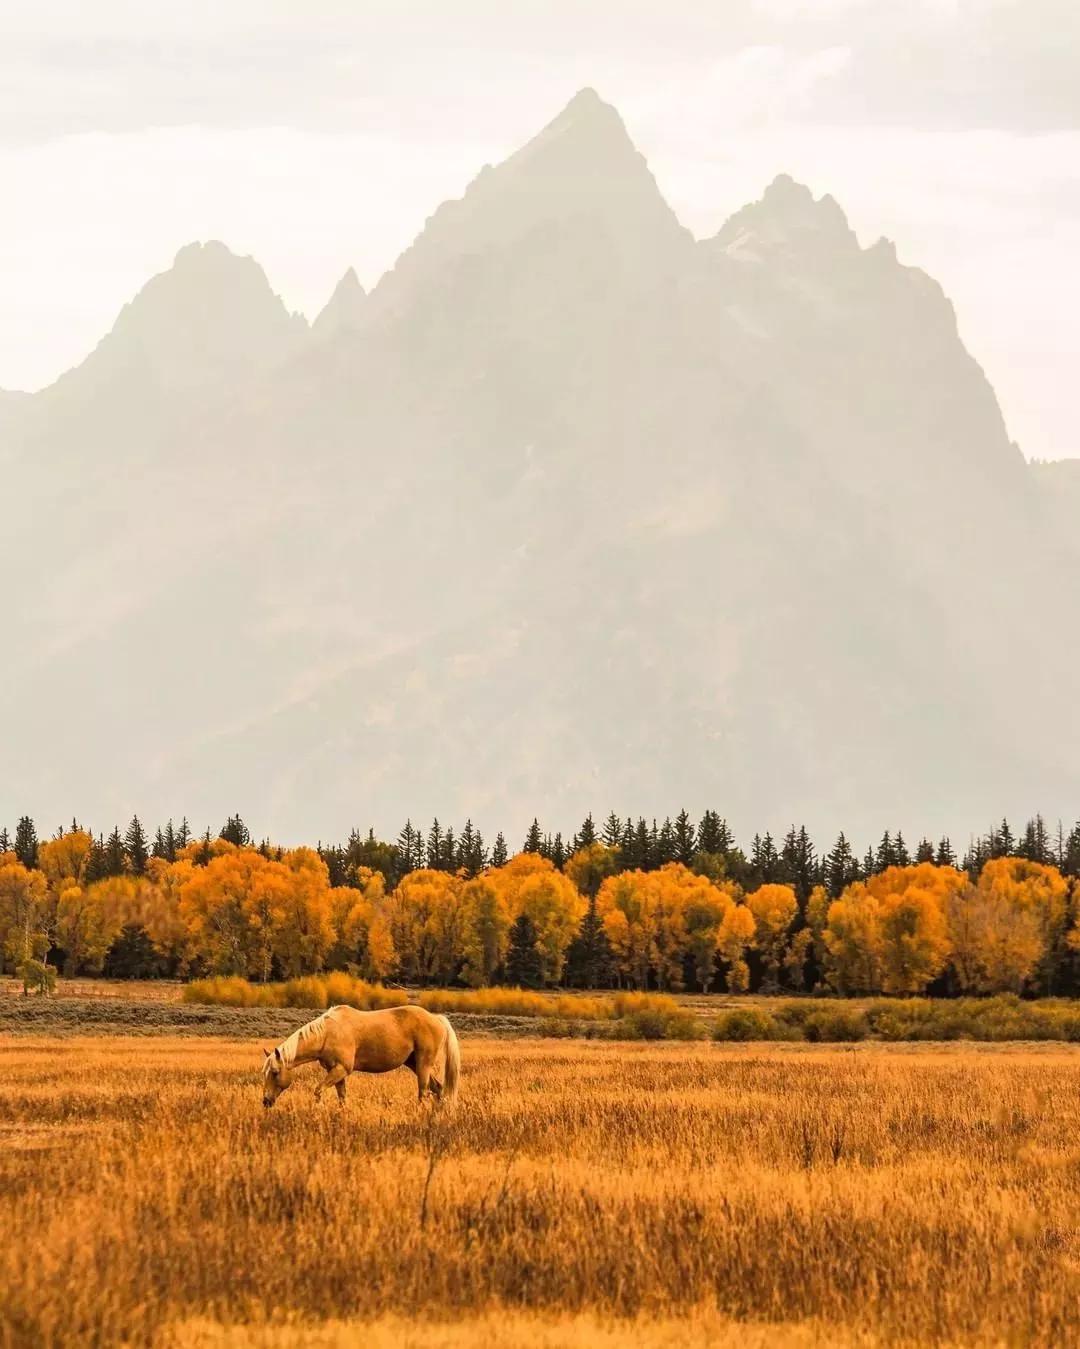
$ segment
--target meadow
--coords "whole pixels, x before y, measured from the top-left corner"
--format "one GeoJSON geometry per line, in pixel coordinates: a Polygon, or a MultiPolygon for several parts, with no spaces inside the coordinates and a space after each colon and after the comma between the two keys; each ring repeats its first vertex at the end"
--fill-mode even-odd
{"type": "Polygon", "coordinates": [[[1063,1345],[1080,1336],[1080,1051],[1066,1045],[740,1045],[465,1039],[462,1102],[454,1114],[417,1108],[411,1073],[350,1080],[347,1107],[312,1100],[313,1070],[269,1112],[260,1105],[258,1044],[247,1039],[0,1036],[0,1345],[41,1345],[398,1345],[450,1349],[482,1339],[509,1345],[871,1345],[878,1344],[1063,1345]]]}

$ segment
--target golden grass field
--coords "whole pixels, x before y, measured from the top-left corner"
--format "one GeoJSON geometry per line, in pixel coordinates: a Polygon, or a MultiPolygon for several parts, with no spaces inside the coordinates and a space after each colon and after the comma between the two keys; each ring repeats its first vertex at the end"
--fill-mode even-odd
{"type": "Polygon", "coordinates": [[[461,1106],[453,1115],[417,1109],[411,1073],[350,1080],[347,1108],[310,1097],[317,1069],[267,1112],[261,1104],[258,1045],[212,1039],[0,1037],[0,1345],[26,1345],[325,1346],[588,1346],[969,1344],[1057,1346],[1080,1342],[1080,1052],[1068,1046],[858,1046],[654,1044],[465,1040],[461,1106]]]}

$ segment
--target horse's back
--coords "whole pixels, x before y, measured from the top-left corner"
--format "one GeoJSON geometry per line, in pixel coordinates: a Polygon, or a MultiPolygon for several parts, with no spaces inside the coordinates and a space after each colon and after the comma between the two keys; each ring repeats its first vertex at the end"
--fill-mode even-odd
{"type": "Polygon", "coordinates": [[[421,1007],[407,1005],[399,1007],[365,1012],[346,1006],[335,1007],[327,1047],[335,1052],[352,1071],[383,1072],[402,1066],[417,1052],[430,1053],[440,1044],[444,1033],[440,1020],[421,1007]]]}

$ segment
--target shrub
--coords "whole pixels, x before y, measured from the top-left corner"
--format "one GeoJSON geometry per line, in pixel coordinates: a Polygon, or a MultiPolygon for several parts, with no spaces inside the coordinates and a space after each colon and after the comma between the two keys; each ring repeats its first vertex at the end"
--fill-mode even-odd
{"type": "Polygon", "coordinates": [[[645,1007],[630,1012],[614,1022],[610,1033],[612,1039],[641,1040],[695,1040],[703,1038],[706,1032],[705,1027],[697,1016],[680,1008],[672,1001],[672,1010],[645,1007]]]}
{"type": "Polygon", "coordinates": [[[713,1025],[712,1038],[718,1041],[751,1041],[774,1040],[780,1038],[791,1038],[795,1033],[791,1031],[782,1035],[782,1029],[770,1014],[753,1008],[737,1008],[720,1016],[713,1025]]]}
{"type": "Polygon", "coordinates": [[[240,977],[217,977],[193,981],[184,987],[183,997],[184,1002],[239,1007],[291,1007],[319,1009],[338,1004],[344,1004],[367,1010],[404,1005],[409,1001],[404,990],[395,990],[368,983],[344,973],[337,972],[326,975],[312,975],[275,984],[253,984],[240,977]]]}
{"type": "Polygon", "coordinates": [[[24,994],[32,990],[39,995],[49,996],[55,991],[57,979],[55,969],[44,962],[34,959],[27,959],[19,965],[17,973],[22,982],[24,994]]]}
{"type": "Polygon", "coordinates": [[[838,1007],[834,1009],[815,1011],[805,1018],[803,1029],[806,1039],[812,1042],[851,1042],[866,1039],[869,1033],[869,1027],[865,1014],[857,1010],[838,1007]]]}

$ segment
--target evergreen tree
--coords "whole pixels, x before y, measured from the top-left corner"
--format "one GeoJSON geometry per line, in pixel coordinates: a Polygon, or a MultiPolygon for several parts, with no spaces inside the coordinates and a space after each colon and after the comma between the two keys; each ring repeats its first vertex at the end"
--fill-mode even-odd
{"type": "Polygon", "coordinates": [[[491,866],[494,868],[500,868],[506,865],[508,858],[508,851],[506,842],[503,834],[501,831],[497,834],[491,855],[491,866]]]}
{"type": "Polygon", "coordinates": [[[623,824],[616,812],[611,812],[604,824],[602,839],[606,846],[613,848],[617,848],[621,845],[623,833],[623,824]]]}
{"type": "Polygon", "coordinates": [[[614,960],[609,940],[596,906],[595,895],[590,898],[588,908],[581,922],[578,932],[567,950],[566,977],[567,983],[574,987],[585,988],[601,988],[610,986],[614,976],[614,960]]]}
{"type": "Polygon", "coordinates": [[[874,873],[878,874],[897,864],[895,848],[889,832],[886,830],[877,848],[874,860],[874,873]]]}
{"type": "Polygon", "coordinates": [[[455,870],[457,854],[457,845],[454,831],[452,826],[448,826],[443,838],[440,852],[438,869],[451,873],[455,870]]]}
{"type": "Polygon", "coordinates": [[[591,812],[582,823],[575,840],[574,851],[590,846],[597,841],[597,833],[591,812]]]}
{"type": "Polygon", "coordinates": [[[156,829],[154,841],[151,853],[152,857],[160,860],[164,860],[166,856],[166,847],[164,835],[162,828],[159,825],[156,829]]]}
{"type": "Polygon", "coordinates": [[[1016,841],[1007,820],[1003,818],[1001,825],[997,830],[991,832],[990,841],[990,856],[994,859],[1013,855],[1015,851],[1016,841]]]}
{"type": "Polygon", "coordinates": [[[817,880],[817,866],[814,848],[805,826],[800,826],[797,832],[793,825],[785,838],[780,857],[780,879],[793,887],[800,906],[805,904],[817,880]]]}
{"type": "Polygon", "coordinates": [[[674,853],[675,859],[687,867],[691,866],[697,847],[697,834],[693,824],[685,808],[677,815],[674,826],[674,853]]]}
{"type": "Polygon", "coordinates": [[[894,854],[895,860],[894,865],[901,867],[905,867],[910,866],[911,862],[910,854],[903,837],[902,833],[898,829],[894,843],[894,854]]]}
{"type": "Polygon", "coordinates": [[[206,866],[213,860],[213,851],[211,831],[208,826],[196,850],[194,860],[197,865],[206,866]]]}
{"type": "Polygon", "coordinates": [[[868,848],[863,858],[861,870],[864,877],[869,877],[875,874],[876,870],[875,852],[873,848],[868,848]]]}
{"type": "Polygon", "coordinates": [[[567,854],[565,846],[563,843],[561,832],[557,832],[554,840],[551,846],[550,859],[559,870],[562,870],[567,859],[567,854]]]}
{"type": "Polygon", "coordinates": [[[536,989],[542,986],[542,963],[537,944],[537,934],[534,924],[527,914],[522,913],[515,921],[510,930],[508,951],[506,959],[506,974],[509,984],[525,989],[536,989]]]}
{"type": "Polygon", "coordinates": [[[767,832],[764,837],[755,835],[752,845],[750,864],[759,883],[763,884],[775,882],[779,868],[779,858],[772,835],[767,832]]]}
{"type": "Polygon", "coordinates": [[[104,852],[104,876],[113,877],[123,875],[127,868],[127,862],[123,839],[118,828],[115,826],[105,845],[104,852]]]}
{"type": "Polygon", "coordinates": [[[543,840],[538,820],[535,816],[525,839],[522,850],[526,853],[541,854],[543,846],[543,840]]]}
{"type": "Polygon", "coordinates": [[[426,853],[426,868],[433,870],[441,869],[441,864],[443,853],[443,832],[436,817],[428,834],[426,853]]]}
{"type": "Polygon", "coordinates": [[[666,818],[655,839],[654,865],[658,867],[666,865],[677,860],[677,854],[675,832],[670,818],[666,818]]]}
{"type": "Polygon", "coordinates": [[[92,840],[83,875],[83,884],[87,886],[95,882],[105,878],[109,875],[105,844],[101,835],[96,839],[92,840]]]}
{"type": "Polygon", "coordinates": [[[33,869],[37,867],[39,843],[35,825],[31,817],[23,815],[17,823],[13,849],[19,862],[28,869],[33,869]]]}
{"type": "Polygon", "coordinates": [[[228,817],[226,822],[222,827],[219,833],[220,838],[239,847],[248,847],[251,843],[251,837],[250,832],[240,816],[236,815],[228,817]]]}
{"type": "Polygon", "coordinates": [[[182,819],[180,827],[176,832],[176,850],[179,851],[187,847],[191,840],[191,831],[186,815],[182,819]]]}
{"type": "Polygon", "coordinates": [[[933,863],[935,859],[935,850],[932,841],[925,837],[923,837],[918,844],[915,856],[916,863],[933,863]]]}
{"type": "Polygon", "coordinates": [[[8,830],[6,827],[0,829],[0,855],[11,850],[11,842],[8,830]]]}
{"type": "Polygon", "coordinates": [[[631,842],[631,869],[636,868],[647,871],[651,869],[651,844],[649,828],[644,817],[640,817],[634,829],[631,842]]]}
{"type": "Polygon", "coordinates": [[[715,811],[706,810],[702,818],[698,831],[697,851],[720,856],[726,856],[733,846],[734,841],[726,823],[715,811]]]}
{"type": "Polygon", "coordinates": [[[845,835],[841,832],[835,845],[825,860],[825,886],[832,898],[838,898],[842,892],[858,875],[858,866],[845,835]]]}
{"type": "Polygon", "coordinates": [[[130,871],[136,875],[144,875],[149,855],[146,834],[136,814],[132,819],[124,837],[124,849],[130,871]]]}
{"type": "Polygon", "coordinates": [[[1074,879],[1080,876],[1080,821],[1078,821],[1071,830],[1065,842],[1062,865],[1063,873],[1074,879]]]}
{"type": "Polygon", "coordinates": [[[943,836],[938,844],[935,859],[935,865],[956,867],[956,855],[948,836],[943,836]]]}
{"type": "Polygon", "coordinates": [[[400,869],[402,876],[417,868],[416,858],[422,852],[423,842],[419,830],[414,830],[409,819],[399,834],[397,842],[400,869]]]}

